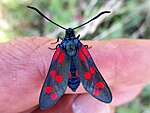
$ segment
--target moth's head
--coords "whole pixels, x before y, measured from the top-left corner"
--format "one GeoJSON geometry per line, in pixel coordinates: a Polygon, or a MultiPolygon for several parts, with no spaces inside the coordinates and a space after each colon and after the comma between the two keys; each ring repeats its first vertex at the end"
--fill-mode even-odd
{"type": "Polygon", "coordinates": [[[68,28],[67,30],[66,28],[66,36],[70,37],[70,38],[75,36],[74,31],[72,28],[68,28]]]}

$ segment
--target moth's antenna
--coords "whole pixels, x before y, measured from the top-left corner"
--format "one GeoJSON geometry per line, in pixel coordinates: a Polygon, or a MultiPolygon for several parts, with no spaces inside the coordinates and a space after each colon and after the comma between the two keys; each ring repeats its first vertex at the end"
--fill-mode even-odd
{"type": "Polygon", "coordinates": [[[85,25],[86,24],[87,24],[92,21],[96,19],[100,16],[106,13],[110,13],[110,11],[104,11],[102,12],[101,12],[96,16],[88,21],[74,28],[73,29],[73,30],[81,27],[85,25]]]}
{"type": "Polygon", "coordinates": [[[49,21],[57,26],[61,27],[63,29],[67,30],[67,29],[56,23],[50,19],[40,12],[37,8],[29,6],[26,6],[29,8],[34,10],[38,13],[43,17],[49,21]]]}

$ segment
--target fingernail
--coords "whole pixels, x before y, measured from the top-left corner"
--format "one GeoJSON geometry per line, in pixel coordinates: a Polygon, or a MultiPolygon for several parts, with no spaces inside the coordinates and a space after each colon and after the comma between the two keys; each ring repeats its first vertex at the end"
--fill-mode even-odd
{"type": "Polygon", "coordinates": [[[105,104],[101,102],[100,101],[95,99],[95,98],[88,94],[81,94],[83,95],[79,95],[75,100],[72,105],[72,110],[73,108],[74,113],[110,113],[110,106],[107,104],[105,104]]]}

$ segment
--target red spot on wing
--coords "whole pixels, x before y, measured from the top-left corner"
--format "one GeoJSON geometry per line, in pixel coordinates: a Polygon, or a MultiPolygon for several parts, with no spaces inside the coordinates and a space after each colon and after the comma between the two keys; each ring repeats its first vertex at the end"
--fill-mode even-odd
{"type": "Polygon", "coordinates": [[[78,71],[76,71],[76,76],[79,77],[78,71]]]}
{"type": "Polygon", "coordinates": [[[96,90],[96,88],[93,92],[94,95],[98,96],[100,94],[100,90],[96,90]]]}
{"type": "Polygon", "coordinates": [[[104,84],[101,82],[97,82],[96,85],[97,88],[104,88],[104,84]]]}
{"type": "Polygon", "coordinates": [[[90,80],[92,76],[90,72],[86,72],[84,75],[84,77],[86,80],[90,80]]]}
{"type": "Polygon", "coordinates": [[[81,47],[84,54],[89,58],[90,58],[90,54],[87,49],[86,49],[84,45],[81,46],[83,47],[81,47]]]}
{"type": "Polygon", "coordinates": [[[95,74],[95,69],[92,65],[90,68],[91,69],[89,69],[92,75],[95,74]]]}
{"type": "Polygon", "coordinates": [[[82,60],[84,63],[86,60],[86,59],[81,50],[79,48],[78,55],[81,61],[82,60]]]}
{"type": "Polygon", "coordinates": [[[58,82],[62,82],[63,81],[63,77],[61,75],[57,75],[55,79],[57,83],[58,82]]]}
{"type": "Polygon", "coordinates": [[[52,76],[50,77],[55,77],[56,75],[56,71],[55,70],[51,70],[50,75],[52,76]]]}
{"type": "Polygon", "coordinates": [[[44,91],[45,93],[49,93],[53,91],[53,88],[49,86],[46,86],[44,91]]]}
{"type": "Polygon", "coordinates": [[[60,53],[60,48],[57,48],[57,49],[53,57],[53,60],[56,60],[58,57],[60,53]]]}
{"type": "Polygon", "coordinates": [[[71,72],[69,72],[68,77],[69,78],[71,78],[71,72]]]}
{"type": "Polygon", "coordinates": [[[53,101],[54,100],[58,98],[58,96],[55,92],[54,94],[51,94],[50,97],[53,101]]]}
{"type": "Polygon", "coordinates": [[[59,57],[58,62],[60,65],[64,60],[64,56],[65,58],[64,51],[62,51],[59,57]]]}

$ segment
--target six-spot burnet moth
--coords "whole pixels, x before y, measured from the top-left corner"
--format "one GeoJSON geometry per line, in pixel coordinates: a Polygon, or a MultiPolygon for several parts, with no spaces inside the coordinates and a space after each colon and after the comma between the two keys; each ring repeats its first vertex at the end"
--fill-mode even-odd
{"type": "Polygon", "coordinates": [[[43,17],[52,23],[56,25],[65,30],[66,30],[66,33],[64,38],[58,37],[56,44],[61,38],[62,42],[56,46],[56,50],[53,56],[44,84],[42,88],[39,101],[40,107],[42,109],[46,109],[50,107],[56,103],[61,97],[65,92],[67,86],[74,92],[75,92],[79,85],[81,81],[85,90],[91,94],[92,96],[101,101],[106,103],[110,103],[112,100],[112,95],[110,90],[107,84],[98,70],[88,50],[87,49],[89,48],[88,45],[84,45],[80,42],[79,38],[80,34],[76,37],[74,33],[74,30],[81,27],[90,22],[94,20],[103,14],[108,13],[110,13],[110,11],[104,11],[100,13],[96,16],[90,20],[74,28],[69,28],[67,29],[56,23],[51,20],[43,14],[36,8],[28,6],[28,8],[35,10],[37,12],[43,17]]]}

